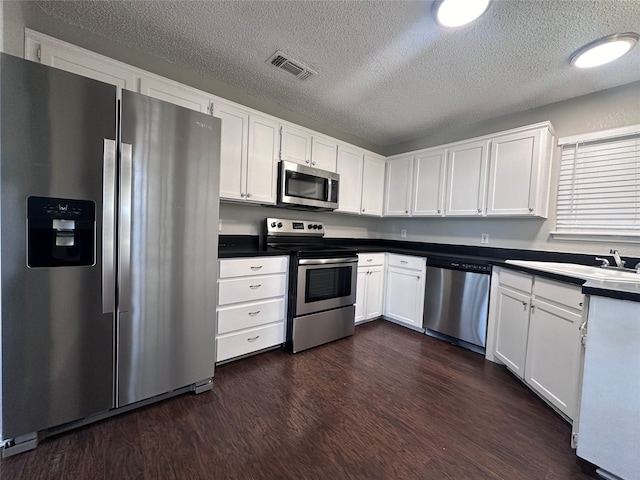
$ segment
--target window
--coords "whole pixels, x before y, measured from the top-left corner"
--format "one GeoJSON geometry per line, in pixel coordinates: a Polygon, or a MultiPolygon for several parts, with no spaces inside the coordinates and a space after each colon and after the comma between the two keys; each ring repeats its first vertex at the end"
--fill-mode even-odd
{"type": "Polygon", "coordinates": [[[553,236],[563,238],[596,237],[618,237],[636,241],[640,235],[640,126],[635,126],[560,140],[562,151],[558,188],[556,231],[553,236]]]}

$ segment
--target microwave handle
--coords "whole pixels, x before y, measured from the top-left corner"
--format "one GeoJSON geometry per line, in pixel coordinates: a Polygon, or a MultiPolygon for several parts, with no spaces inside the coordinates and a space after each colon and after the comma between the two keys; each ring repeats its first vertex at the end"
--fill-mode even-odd
{"type": "Polygon", "coordinates": [[[328,197],[328,201],[338,203],[339,201],[338,194],[339,196],[338,184],[338,180],[332,179],[329,180],[328,197]],[[335,200],[334,199],[334,192],[333,194],[334,189],[336,189],[335,200]]]}

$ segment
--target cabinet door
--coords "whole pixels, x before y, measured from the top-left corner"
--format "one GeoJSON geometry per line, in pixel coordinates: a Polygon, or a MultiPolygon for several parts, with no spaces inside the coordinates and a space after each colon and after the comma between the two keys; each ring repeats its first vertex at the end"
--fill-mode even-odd
{"type": "Polygon", "coordinates": [[[553,405],[570,418],[574,419],[578,380],[580,352],[580,331],[581,315],[535,299],[532,304],[529,325],[526,359],[525,380],[529,385],[553,405]]]}
{"type": "Polygon", "coordinates": [[[214,104],[214,115],[222,119],[221,132],[221,155],[220,178],[220,197],[235,200],[244,200],[247,192],[246,182],[248,125],[249,117],[247,113],[224,104],[214,104]]]}
{"type": "Polygon", "coordinates": [[[333,172],[336,172],[336,157],[338,148],[338,144],[334,141],[330,139],[322,137],[313,136],[312,140],[311,161],[311,166],[321,169],[333,172]]]}
{"type": "Polygon", "coordinates": [[[484,201],[486,190],[486,175],[488,140],[479,142],[472,142],[454,147],[449,150],[447,174],[447,185],[445,214],[452,216],[478,216],[484,213],[484,201]]]}
{"type": "Polygon", "coordinates": [[[534,197],[538,189],[538,169],[542,160],[540,153],[542,129],[537,129],[532,131],[519,133],[498,137],[492,140],[490,160],[487,215],[534,215],[536,202],[534,197]]]}
{"type": "Polygon", "coordinates": [[[359,267],[357,271],[357,284],[356,289],[355,312],[355,323],[365,320],[366,297],[368,274],[368,269],[365,267],[359,267]]]}
{"type": "Polygon", "coordinates": [[[34,32],[25,31],[25,58],[53,67],[116,86],[118,98],[121,98],[121,90],[125,89],[138,92],[138,76],[134,70],[126,65],[106,57],[34,32]],[[35,52],[39,49],[39,59],[35,52]]]}
{"type": "Polygon", "coordinates": [[[370,267],[368,271],[367,286],[365,305],[365,318],[370,319],[382,316],[383,297],[384,269],[381,265],[377,267],[370,267]]]}
{"type": "Polygon", "coordinates": [[[497,323],[496,328],[495,355],[512,371],[521,378],[524,378],[529,322],[530,295],[523,294],[501,286],[498,289],[497,311],[496,318],[497,323]]]}
{"type": "Polygon", "coordinates": [[[423,154],[416,156],[415,160],[414,179],[414,195],[412,207],[412,215],[427,216],[440,216],[443,214],[444,192],[445,164],[447,149],[427,152],[423,154]]]}
{"type": "Polygon", "coordinates": [[[140,93],[161,100],[203,113],[209,113],[210,98],[205,93],[174,82],[143,77],[140,81],[140,93]]]}
{"type": "Polygon", "coordinates": [[[311,166],[311,149],[312,135],[305,131],[288,126],[281,126],[281,142],[280,159],[297,163],[304,165],[311,166]]]}
{"type": "Polygon", "coordinates": [[[413,156],[408,156],[387,161],[386,171],[385,188],[385,199],[384,216],[409,216],[411,192],[411,181],[413,161],[413,156]]]}
{"type": "Polygon", "coordinates": [[[279,149],[279,124],[272,120],[257,116],[251,115],[249,119],[249,126],[246,192],[245,198],[250,201],[265,204],[276,204],[276,176],[277,160],[279,149]]]}
{"type": "Polygon", "coordinates": [[[341,187],[339,193],[339,208],[336,210],[340,212],[359,214],[360,210],[362,179],[363,155],[353,149],[340,145],[338,150],[337,173],[340,174],[340,183],[341,187]]]}
{"type": "Polygon", "coordinates": [[[385,159],[381,157],[376,157],[369,154],[365,154],[364,159],[362,181],[362,190],[361,215],[382,216],[384,199],[385,163],[385,159]]]}
{"type": "Polygon", "coordinates": [[[424,279],[420,272],[394,267],[388,267],[387,274],[385,312],[385,316],[409,325],[420,328],[423,322],[422,315],[422,303],[424,300],[424,279]]]}

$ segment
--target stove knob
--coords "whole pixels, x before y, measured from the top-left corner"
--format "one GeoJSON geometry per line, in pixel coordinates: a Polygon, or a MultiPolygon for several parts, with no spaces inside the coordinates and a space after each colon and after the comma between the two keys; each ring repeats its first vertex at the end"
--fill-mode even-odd
{"type": "Polygon", "coordinates": [[[282,222],[278,222],[277,226],[278,228],[282,228],[283,227],[283,223],[282,222]]]}
{"type": "Polygon", "coordinates": [[[313,228],[313,225],[312,224],[308,224],[308,227],[306,228],[311,229],[313,228]]]}
{"type": "Polygon", "coordinates": [[[275,223],[277,222],[273,222],[270,224],[271,228],[275,228],[277,224],[275,223]]]}
{"type": "Polygon", "coordinates": [[[318,229],[322,229],[323,228],[322,224],[318,224],[317,227],[318,229]]]}
{"type": "Polygon", "coordinates": [[[315,225],[314,226],[315,229],[319,229],[320,227],[321,226],[317,224],[315,225]]]}

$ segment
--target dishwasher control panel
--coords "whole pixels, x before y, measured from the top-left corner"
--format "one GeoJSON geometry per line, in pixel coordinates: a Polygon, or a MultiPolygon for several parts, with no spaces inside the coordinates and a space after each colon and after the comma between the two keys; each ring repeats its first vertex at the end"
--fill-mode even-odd
{"type": "Polygon", "coordinates": [[[429,258],[427,264],[428,267],[432,267],[450,269],[466,271],[487,274],[491,274],[491,264],[472,262],[467,260],[455,261],[443,259],[429,258]]]}

